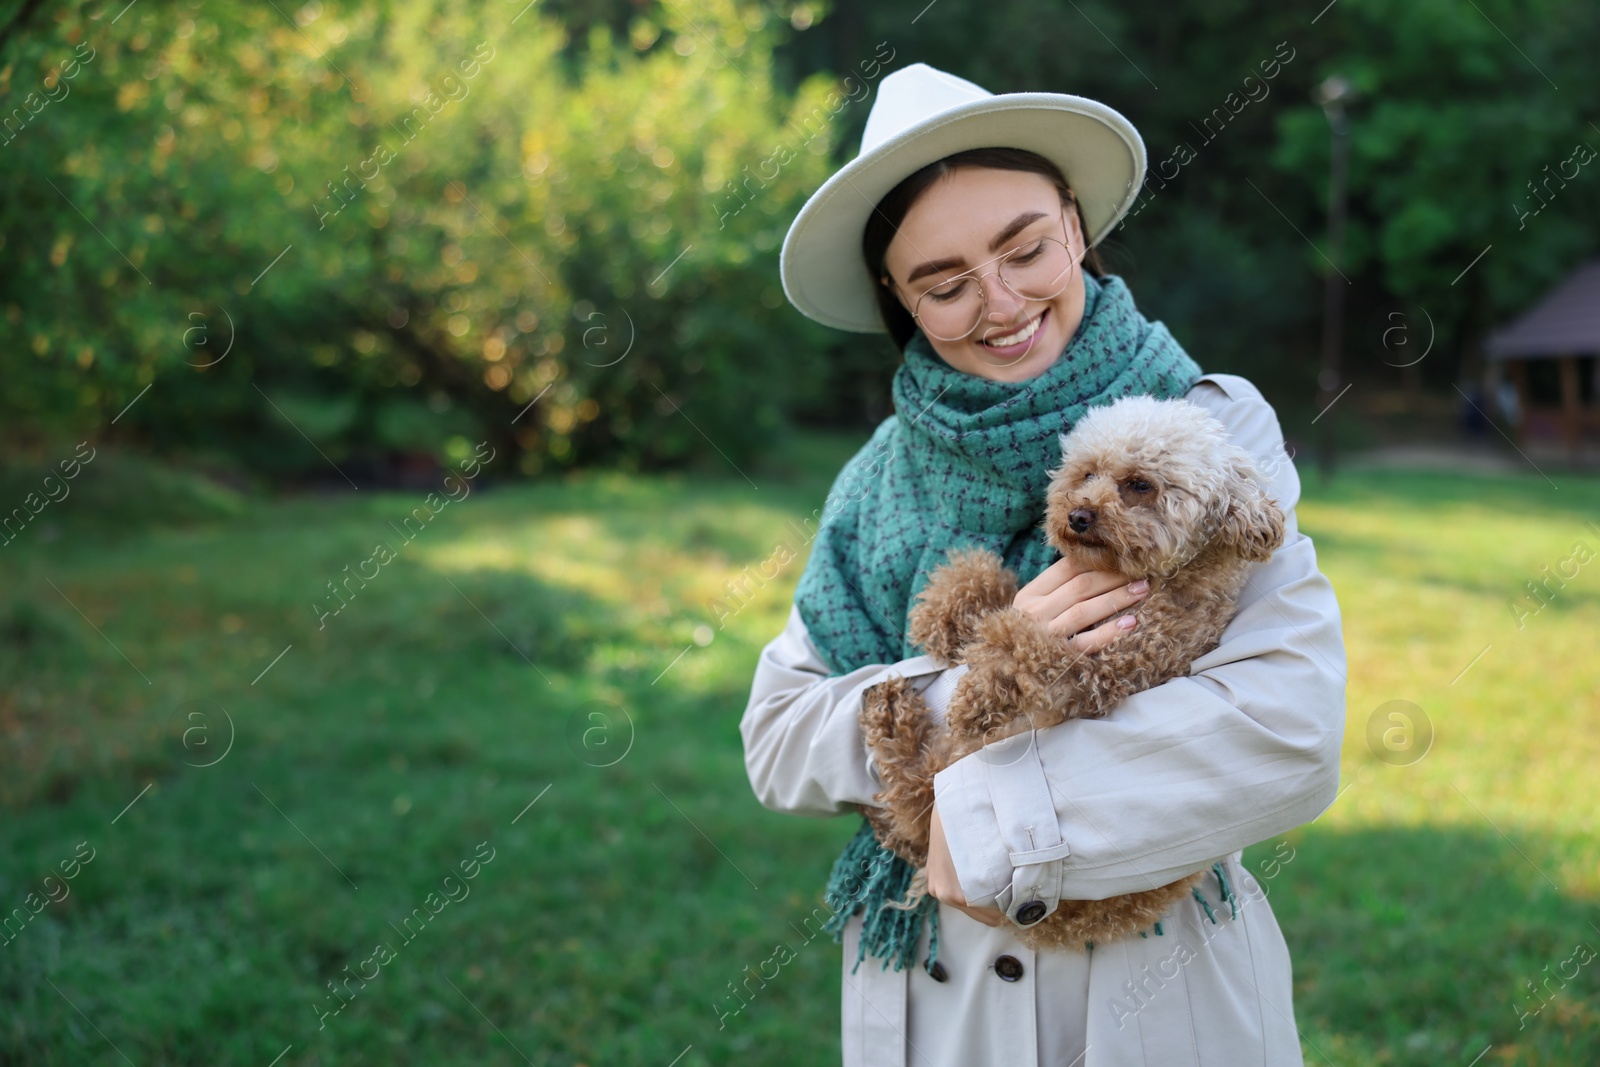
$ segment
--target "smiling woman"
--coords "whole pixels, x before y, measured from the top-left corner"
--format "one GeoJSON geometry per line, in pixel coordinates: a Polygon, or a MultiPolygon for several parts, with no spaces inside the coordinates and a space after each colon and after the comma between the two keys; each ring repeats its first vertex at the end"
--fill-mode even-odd
{"type": "MultiPolygon", "coordinates": [[[[1012,607],[1091,657],[1141,626],[1149,588],[1171,576],[1115,573],[1060,557],[1041,534],[1051,473],[1063,461],[1061,440],[1088,412],[1132,395],[1186,400],[1209,412],[1265,473],[1284,516],[1284,544],[1252,570],[1222,640],[1180,676],[1124,699],[1102,718],[1077,718],[986,745],[933,774],[925,866],[916,872],[863,820],[835,864],[824,899],[835,911],[826,928],[844,944],[841,1033],[844,1066],[926,1064],[1301,1064],[1287,949],[1270,907],[1227,905],[1260,889],[1240,863],[1242,849],[1313,819],[1335,799],[1344,719],[1344,654],[1337,601],[1293,515],[1300,486],[1271,407],[1245,378],[1203,371],[1162,325],[1141,315],[1125,282],[1098,265],[1092,249],[1128,211],[1144,177],[1145,147],[1127,118],[1091,99],[1045,92],[998,95],[919,63],[884,77],[858,154],[811,197],[791,225],[781,260],[786,295],[809,318],[850,331],[887,332],[904,358],[893,379],[894,409],[836,478],[784,631],[763,649],[741,726],[750,785],[766,808],[805,815],[860,814],[885,806],[886,788],[859,721],[867,692],[909,681],[928,708],[927,730],[941,729],[954,684],[969,667],[930,656],[908,638],[908,613],[934,572],[958,549],[987,549],[1021,580],[1012,607]],[[1019,934],[1072,901],[1103,900],[1166,885],[1199,870],[1200,882],[1140,935],[1035,951],[1019,934]],[[1138,1026],[1125,1026],[1129,978],[1169,963],[1180,946],[1200,946],[1159,996],[1139,999],[1138,1026]],[[927,895],[907,896],[920,877],[927,895]]],[[[1132,479],[1118,489],[1137,497],[1151,487],[1132,479]]]]}

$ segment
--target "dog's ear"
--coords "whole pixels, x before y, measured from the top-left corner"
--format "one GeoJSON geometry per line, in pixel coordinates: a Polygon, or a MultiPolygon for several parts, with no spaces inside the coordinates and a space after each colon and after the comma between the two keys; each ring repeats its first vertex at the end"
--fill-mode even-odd
{"type": "Polygon", "coordinates": [[[1216,537],[1223,545],[1231,547],[1244,559],[1265,562],[1282,543],[1285,535],[1285,516],[1280,506],[1267,495],[1258,479],[1254,466],[1246,457],[1238,457],[1229,464],[1231,477],[1227,492],[1227,505],[1217,525],[1216,537]]]}

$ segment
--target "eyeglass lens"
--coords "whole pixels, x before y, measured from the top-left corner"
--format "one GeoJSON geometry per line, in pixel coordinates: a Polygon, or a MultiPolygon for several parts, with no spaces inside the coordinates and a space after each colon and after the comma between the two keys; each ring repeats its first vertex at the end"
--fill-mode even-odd
{"type": "Polygon", "coordinates": [[[941,340],[954,340],[967,336],[980,323],[988,298],[979,279],[993,272],[1004,286],[1021,299],[1049,300],[1063,292],[1070,281],[1075,261],[1065,245],[1054,238],[1039,238],[1008,252],[989,270],[961,275],[934,286],[920,296],[913,314],[926,333],[941,340]]]}

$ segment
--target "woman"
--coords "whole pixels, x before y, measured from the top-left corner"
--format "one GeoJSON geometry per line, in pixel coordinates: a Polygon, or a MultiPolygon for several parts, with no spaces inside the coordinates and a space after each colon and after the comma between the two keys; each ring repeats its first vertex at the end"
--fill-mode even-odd
{"type": "MultiPolygon", "coordinates": [[[[1144,147],[1130,123],[1105,105],[1063,94],[994,94],[919,63],[884,78],[857,156],[807,201],[784,242],[784,289],[802,313],[845,330],[888,332],[905,354],[894,380],[895,410],[836,479],[784,632],[763,649],[741,728],[751,786],[765,807],[802,815],[859,812],[881,787],[857,722],[865,690],[895,675],[916,679],[937,716],[961,672],[919,654],[904,636],[907,607],[951,547],[973,544],[999,552],[1024,582],[1014,604],[1090,653],[1125,634],[1108,619],[1143,596],[1142,576],[1076,572],[1047,546],[1039,529],[1049,469],[1060,462],[1059,438],[1088,408],[1131,393],[1184,397],[1210,410],[1257,459],[1287,517],[1285,545],[1255,571],[1219,647],[1194,662],[1189,675],[1130,697],[1103,720],[1076,720],[990,744],[935,775],[926,909],[880,909],[903,891],[910,867],[877,845],[865,821],[836,864],[826,897],[844,947],[841,1032],[844,1067],[987,1064],[1089,1067],[1303,1062],[1293,1014],[1290,957],[1261,885],[1240,863],[1241,850],[1313,819],[1335,799],[1344,719],[1345,661],[1337,602],[1293,516],[1300,485],[1271,407],[1245,378],[1202,372],[1161,325],[1140,317],[1122,280],[1102,273],[1091,249],[1127,211],[1143,179],[1144,147]],[[1206,882],[1146,933],[1079,953],[1029,951],[1014,931],[1051,913],[1061,900],[1096,899],[1152,888],[1209,867],[1206,882]]],[[[1275,877],[1294,855],[1282,849],[1264,871],[1275,877]]]]}

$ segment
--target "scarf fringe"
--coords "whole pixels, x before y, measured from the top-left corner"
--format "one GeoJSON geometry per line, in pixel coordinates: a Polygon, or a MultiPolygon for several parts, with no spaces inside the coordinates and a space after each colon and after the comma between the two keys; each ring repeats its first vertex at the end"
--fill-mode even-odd
{"type": "Polygon", "coordinates": [[[1212,870],[1217,874],[1221,893],[1221,899],[1230,906],[1232,919],[1238,919],[1237,895],[1228,880],[1222,861],[1217,861],[1212,866],[1212,870]]]}
{"type": "Polygon", "coordinates": [[[882,969],[887,970],[891,960],[897,973],[913,964],[924,918],[930,925],[930,952],[923,968],[932,975],[938,951],[938,911],[936,898],[925,894],[916,905],[906,908],[894,906],[905,899],[917,873],[903,858],[879,844],[869,822],[864,817],[861,826],[833,865],[823,900],[833,913],[821,928],[830,933],[836,943],[842,943],[844,927],[851,916],[865,911],[854,974],[868,953],[883,960],[882,969]]]}
{"type": "Polygon", "coordinates": [[[1196,887],[1192,889],[1192,894],[1196,900],[1200,903],[1208,919],[1215,925],[1216,919],[1215,914],[1211,906],[1199,889],[1200,888],[1196,887]]]}

